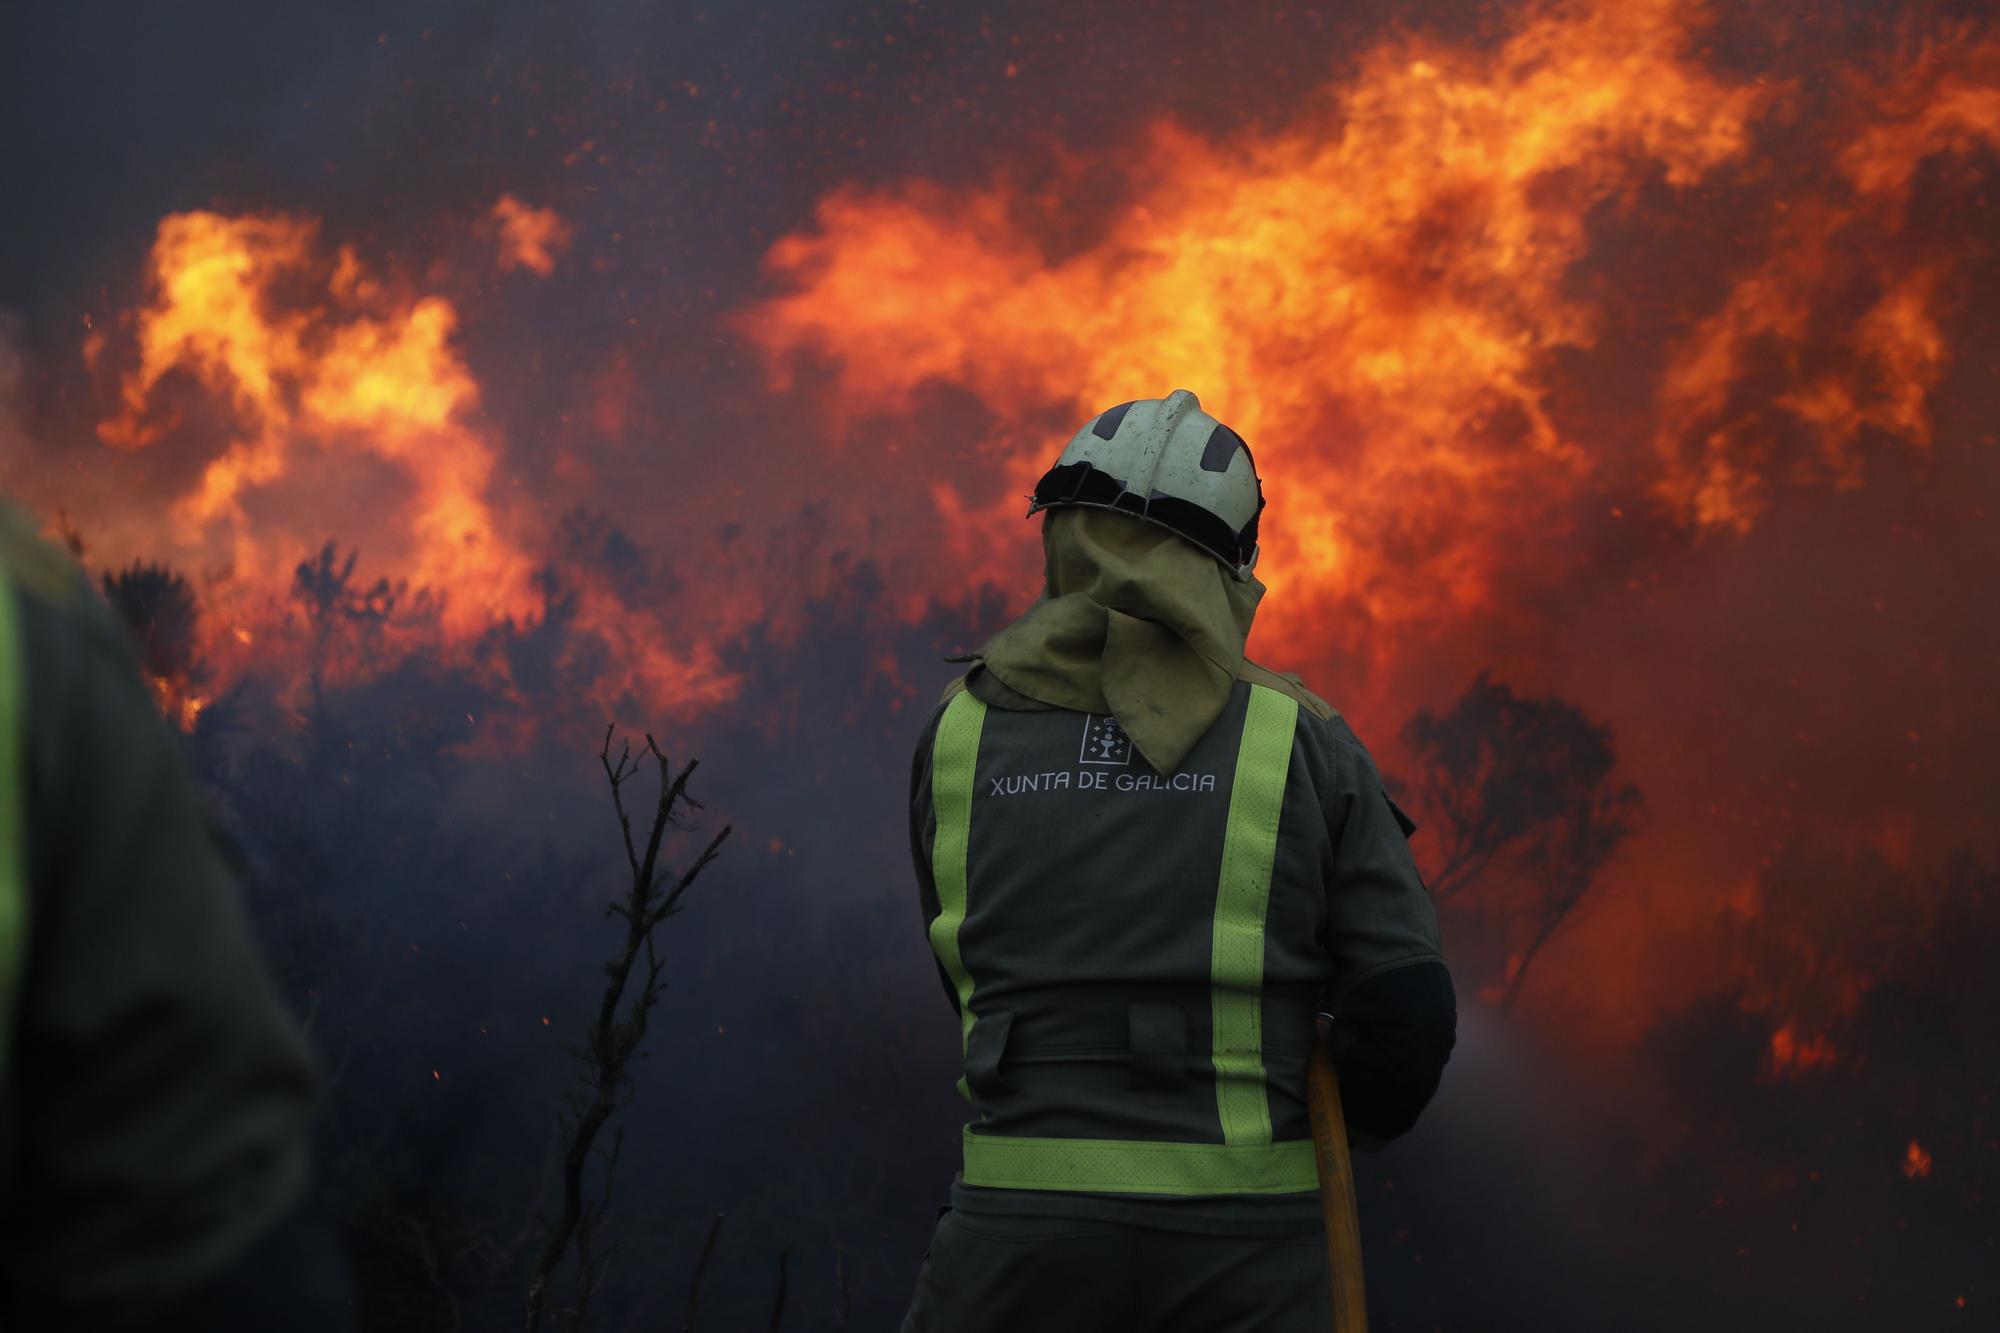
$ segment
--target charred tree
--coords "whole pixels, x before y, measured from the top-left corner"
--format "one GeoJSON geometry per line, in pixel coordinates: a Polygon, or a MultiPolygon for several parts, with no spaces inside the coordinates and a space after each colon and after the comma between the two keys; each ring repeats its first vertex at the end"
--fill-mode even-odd
{"type": "Polygon", "coordinates": [[[1636,786],[1613,779],[1618,761],[1607,729],[1561,698],[1525,698],[1482,672],[1446,712],[1419,711],[1404,727],[1401,735],[1420,765],[1413,791],[1438,836],[1441,859],[1427,878],[1433,897],[1443,906],[1459,900],[1482,915],[1509,951],[1501,971],[1501,1004],[1512,1006],[1538,954],[1585,897],[1608,858],[1634,829],[1643,797],[1636,786]]]}
{"type": "Polygon", "coordinates": [[[337,542],[328,540],[313,557],[297,564],[289,596],[305,616],[308,633],[308,680],[315,702],[323,696],[326,678],[340,669],[379,668],[392,659],[387,647],[389,635],[434,622],[442,609],[439,599],[431,588],[412,588],[408,581],[378,577],[370,584],[357,578],[358,550],[349,549],[343,559],[337,542]]]}
{"type": "Polygon", "coordinates": [[[194,593],[185,577],[159,564],[137,561],[125,570],[101,576],[103,594],[136,639],[142,666],[149,675],[162,680],[194,681],[203,673],[197,654],[198,609],[194,593]]]}
{"type": "Polygon", "coordinates": [[[1417,797],[1436,818],[1443,858],[1428,880],[1432,895],[1441,903],[1477,883],[1496,860],[1525,842],[1539,827],[1563,814],[1567,762],[1593,729],[1581,713],[1561,701],[1524,699],[1482,672],[1445,714],[1420,709],[1403,728],[1402,737],[1421,765],[1415,785],[1417,797]]]}
{"type": "Polygon", "coordinates": [[[1614,788],[1604,785],[1581,795],[1526,848],[1519,860],[1537,894],[1528,911],[1530,933],[1521,951],[1511,959],[1501,1007],[1511,1008],[1538,953],[1581,901],[1613,851],[1634,829],[1642,798],[1636,785],[1627,784],[1614,788]]]}
{"type": "Polygon", "coordinates": [[[407,587],[380,578],[370,586],[356,586],[354,579],[359,550],[350,550],[342,561],[336,542],[328,541],[312,559],[301,561],[295,568],[291,595],[305,613],[311,633],[313,671],[322,672],[337,629],[344,623],[370,630],[388,623],[407,587]]]}
{"type": "Polygon", "coordinates": [[[678,877],[659,865],[661,847],[669,829],[682,824],[682,811],[702,808],[685,790],[700,761],[692,759],[677,773],[649,733],[642,754],[635,759],[627,742],[615,759],[610,753],[613,730],[608,725],[599,755],[619,822],[630,879],[624,895],[607,905],[606,914],[624,922],[622,946],[604,965],[606,982],[597,1014],[574,1053],[583,1070],[563,1119],[563,1198],[561,1214],[548,1223],[547,1238],[534,1268],[525,1302],[524,1329],[536,1333],[548,1309],[557,1273],[574,1249],[578,1297],[570,1311],[572,1328],[580,1328],[611,1253],[597,1244],[616,1169],[623,1131],[613,1133],[608,1148],[598,1146],[601,1134],[630,1098],[631,1065],[644,1043],[651,1011],[665,989],[664,962],[655,937],[659,927],[680,910],[684,895],[716,856],[732,829],[725,825],[678,877]],[[625,799],[625,786],[643,770],[649,754],[656,766],[659,786],[651,824],[643,839],[636,839],[625,799]],[[602,1161],[606,1185],[597,1200],[586,1197],[586,1177],[592,1160],[602,1161]]]}

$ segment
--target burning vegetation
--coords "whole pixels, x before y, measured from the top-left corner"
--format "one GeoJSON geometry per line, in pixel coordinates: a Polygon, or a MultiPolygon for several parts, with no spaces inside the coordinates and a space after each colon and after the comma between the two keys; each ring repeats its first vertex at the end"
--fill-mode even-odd
{"type": "MultiPolygon", "coordinates": [[[[1986,1308],[1994,1217],[1994,747],[1997,284],[1991,199],[2000,152],[2000,31],[1949,9],[1572,2],[1338,30],[1312,9],[1252,24],[1191,15],[1108,34],[1066,9],[1014,31],[899,6],[847,20],[792,69],[655,79],[586,41],[465,63],[519,71],[469,102],[504,146],[373,216],[348,178],[163,201],[56,335],[0,324],[0,453],[7,487],[67,530],[121,615],[249,860],[272,947],[333,1068],[350,1214],[381,1327],[480,1326],[531,1247],[507,1232],[559,1053],[542,1036],[584,1027],[593,958],[571,940],[587,873],[588,757],[609,716],[686,734],[776,887],[713,932],[688,924],[693,978],[660,1019],[661,1067],[704,1071],[639,1103],[707,1124],[683,1194],[635,1225],[695,1274],[689,1307],[767,1318],[769,1254],[798,1244],[829,1272],[785,1271],[885,1319],[906,1293],[907,1240],[951,1145],[909,1157],[943,1067],[911,1068],[934,1034],[893,807],[910,737],[946,671],[919,664],[975,641],[1033,594],[1037,557],[1023,497],[1069,430],[1104,405],[1188,386],[1250,442],[1269,494],[1255,657],[1301,674],[1354,722],[1412,815],[1467,1008],[1567,1052],[1547,1087],[1473,1065],[1466,1098],[1564,1125],[1613,1098],[1619,1135],[1495,1141],[1491,1159],[1546,1168],[1544,1205],[1514,1238],[1467,1233],[1440,1202],[1481,1169],[1436,1147],[1362,1181],[1378,1290],[1417,1326],[1482,1327],[1492,1286],[1619,1221],[1602,1298],[1656,1291],[1660,1326],[1962,1327],[1986,1308]],[[707,1278],[719,1207],[742,1209],[756,1279],[707,1278]],[[802,1079],[866,1124],[759,1119],[802,1079]],[[749,1124],[803,1165],[776,1184],[731,1143],[749,1124]],[[1719,1320],[1664,1270],[1715,1274],[1740,1320],[1719,1320]],[[1588,1211],[1571,1175],[1611,1182],[1616,1201],[1588,1211]],[[989,102],[1010,131],[966,151],[989,102]]],[[[1522,1294],[1543,1327],[1641,1327],[1576,1297],[1522,1294]]],[[[620,1168],[632,1179],[682,1168],[633,1121],[620,1168]]],[[[672,1318],[613,1268],[601,1317],[672,1318]]],[[[708,16],[646,49],[699,46],[708,16]]]]}

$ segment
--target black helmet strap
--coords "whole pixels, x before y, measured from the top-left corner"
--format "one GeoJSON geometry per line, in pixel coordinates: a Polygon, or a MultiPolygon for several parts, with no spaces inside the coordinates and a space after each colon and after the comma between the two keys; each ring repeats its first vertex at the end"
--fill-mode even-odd
{"type": "Polygon", "coordinates": [[[1036,486],[1029,514],[1054,506],[1077,505],[1113,509],[1160,523],[1238,569],[1249,562],[1257,544],[1259,522],[1265,501],[1259,479],[1258,511],[1240,531],[1233,530],[1214,513],[1185,499],[1156,493],[1147,499],[1128,491],[1122,481],[1082,460],[1050,469],[1036,486]]]}

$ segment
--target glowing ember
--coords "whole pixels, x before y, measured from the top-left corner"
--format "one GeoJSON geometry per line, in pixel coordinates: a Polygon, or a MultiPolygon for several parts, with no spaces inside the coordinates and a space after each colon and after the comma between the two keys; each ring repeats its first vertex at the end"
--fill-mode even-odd
{"type": "Polygon", "coordinates": [[[1787,1023],[1776,1030],[1771,1037],[1768,1060],[1768,1072],[1775,1076],[1791,1076],[1830,1066],[1836,1062],[1837,1053],[1831,1041],[1822,1033],[1801,1040],[1791,1023],[1787,1023]]]}
{"type": "Polygon", "coordinates": [[[1932,1169],[1932,1155],[1922,1147],[1918,1141],[1912,1140],[1908,1145],[1902,1167],[1903,1174],[1912,1180],[1929,1177],[1932,1169]]]}

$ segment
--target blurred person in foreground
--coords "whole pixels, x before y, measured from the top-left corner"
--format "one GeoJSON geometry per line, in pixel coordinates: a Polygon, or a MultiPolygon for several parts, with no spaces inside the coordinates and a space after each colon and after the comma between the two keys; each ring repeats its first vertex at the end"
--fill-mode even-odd
{"type": "Polygon", "coordinates": [[[928,936],[960,1023],[964,1094],[976,1116],[963,1130],[963,1163],[918,1278],[904,1333],[1327,1329],[1332,1311],[1306,1084],[1318,1010],[1328,1009],[1348,1134],[1357,1147],[1377,1148],[1411,1128],[1434,1094],[1455,1039],[1455,1003],[1432,904],[1407,847],[1414,825],[1387,796],[1371,757],[1339,714],[1299,681],[1248,662],[1244,646],[1264,587],[1253,575],[1264,495],[1248,445],[1185,390],[1108,409],[1081,429],[1037,487],[1029,513],[1044,513],[1045,593],[968,660],[925,729],[914,757],[910,811],[913,854],[928,936]]]}
{"type": "Polygon", "coordinates": [[[306,1206],[316,1075],[303,1035],[274,989],[250,934],[235,874],[205,816],[177,737],[158,715],[121,626],[75,565],[0,504],[0,1329],[28,1333],[333,1333],[354,1328],[346,1268],[332,1231],[306,1206]]]}

